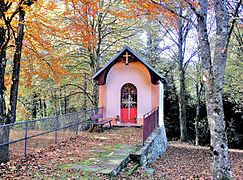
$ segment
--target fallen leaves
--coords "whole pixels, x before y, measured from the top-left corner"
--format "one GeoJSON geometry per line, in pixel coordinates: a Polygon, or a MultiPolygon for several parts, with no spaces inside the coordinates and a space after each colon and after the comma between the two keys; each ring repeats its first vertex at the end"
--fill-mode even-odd
{"type": "MultiPolygon", "coordinates": [[[[65,164],[74,163],[79,161],[89,159],[91,150],[98,149],[105,144],[139,144],[142,140],[142,129],[134,128],[114,128],[111,130],[107,130],[103,133],[96,133],[82,132],[76,137],[72,137],[57,144],[52,144],[44,149],[40,149],[34,153],[29,155],[26,160],[16,159],[12,160],[6,164],[0,164],[0,179],[71,179],[93,179],[95,177],[99,179],[110,179],[109,177],[99,174],[88,174],[84,172],[78,172],[73,170],[60,168],[58,166],[65,164]]],[[[137,165],[133,162],[130,162],[127,167],[115,178],[118,179],[196,179],[200,180],[207,179],[212,179],[210,168],[210,152],[208,148],[204,147],[198,147],[178,142],[171,142],[169,146],[165,155],[164,155],[148,166],[148,168],[154,169],[155,173],[151,174],[141,167],[136,167],[132,174],[128,173],[137,165]]],[[[231,162],[234,179],[243,179],[243,151],[235,151],[231,153],[231,162]]]]}
{"type": "MultiPolygon", "coordinates": [[[[53,179],[60,177],[67,177],[69,178],[73,176],[88,176],[86,175],[78,174],[67,169],[66,172],[58,168],[58,165],[67,164],[76,162],[90,158],[90,149],[98,149],[105,144],[111,144],[115,143],[124,144],[137,144],[142,142],[142,129],[124,128],[114,128],[111,130],[107,130],[103,133],[93,132],[94,133],[86,132],[80,132],[78,137],[71,137],[56,144],[50,144],[47,148],[43,149],[38,149],[38,144],[41,148],[42,145],[39,143],[28,141],[34,148],[32,149],[34,153],[28,155],[27,159],[25,160],[17,158],[17,155],[13,156],[16,159],[11,159],[11,161],[6,164],[0,165],[0,179],[26,179],[29,177],[35,178],[42,177],[53,179]],[[101,137],[107,137],[105,138],[99,138],[101,137]],[[130,137],[135,137],[133,139],[130,137]]],[[[15,150],[22,148],[22,144],[16,144],[15,150]]],[[[46,135],[46,139],[49,139],[48,135],[46,135]]],[[[42,140],[45,140],[45,136],[43,136],[42,140]]]]}

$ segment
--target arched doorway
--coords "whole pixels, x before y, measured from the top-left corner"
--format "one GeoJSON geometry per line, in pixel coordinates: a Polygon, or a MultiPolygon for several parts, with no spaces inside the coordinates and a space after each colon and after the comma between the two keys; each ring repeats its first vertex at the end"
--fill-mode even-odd
{"type": "Polygon", "coordinates": [[[124,123],[136,123],[137,111],[137,87],[130,83],[126,83],[128,84],[123,85],[121,89],[121,122],[124,123]]]}

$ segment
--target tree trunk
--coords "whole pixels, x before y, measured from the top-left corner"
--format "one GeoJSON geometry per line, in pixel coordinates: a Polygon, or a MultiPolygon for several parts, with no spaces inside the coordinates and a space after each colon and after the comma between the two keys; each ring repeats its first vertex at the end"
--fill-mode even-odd
{"type": "Polygon", "coordinates": [[[66,84],[64,87],[64,114],[67,114],[68,112],[68,101],[66,89],[66,84]]]}
{"type": "Polygon", "coordinates": [[[93,99],[94,104],[92,104],[96,107],[98,107],[98,97],[99,93],[98,88],[98,86],[95,82],[93,89],[93,95],[94,99],[93,97],[94,101],[93,99]]]}
{"type": "MultiPolygon", "coordinates": [[[[6,63],[6,47],[1,46],[0,59],[1,57],[0,72],[0,122],[1,124],[5,124],[14,123],[16,119],[16,111],[18,92],[19,79],[20,67],[20,62],[22,49],[22,45],[24,34],[24,20],[25,12],[21,9],[20,8],[19,15],[19,22],[20,22],[17,29],[17,38],[15,42],[16,47],[15,50],[13,61],[12,79],[12,83],[10,92],[9,109],[8,113],[6,116],[5,95],[5,91],[6,89],[4,85],[4,79],[6,63]]],[[[9,159],[9,145],[5,145],[7,146],[2,146],[0,149],[0,162],[7,162],[9,159]]],[[[5,143],[9,142],[10,129],[9,127],[5,127],[0,129],[0,134],[1,136],[0,143],[5,143]]],[[[6,31],[2,28],[1,27],[0,34],[0,44],[4,42],[5,42],[5,35],[6,31]]]]}
{"type": "MultiPolygon", "coordinates": [[[[186,110],[187,104],[186,97],[185,78],[184,59],[183,45],[185,40],[183,37],[184,31],[183,32],[183,27],[184,27],[182,18],[179,18],[178,21],[178,45],[177,43],[178,49],[178,53],[179,59],[176,61],[178,61],[179,77],[180,84],[179,89],[179,110],[180,128],[180,140],[184,142],[188,141],[187,140],[187,125],[186,110]]],[[[182,14],[182,9],[180,6],[179,10],[179,14],[182,14]]]]}
{"type": "MultiPolygon", "coordinates": [[[[6,111],[5,94],[6,89],[4,81],[6,68],[7,61],[6,56],[7,45],[9,41],[9,34],[7,34],[7,31],[4,26],[1,26],[0,29],[0,124],[3,124],[8,123],[7,115],[6,111]]],[[[6,12],[7,10],[6,3],[5,5],[4,1],[0,1],[0,7],[2,12],[6,12]]],[[[0,13],[0,19],[2,19],[2,13],[0,13]]]]}
{"type": "Polygon", "coordinates": [[[4,46],[6,35],[6,29],[5,31],[4,27],[0,27],[0,61],[0,124],[5,124],[7,120],[6,110],[5,97],[5,93],[6,89],[4,81],[6,65],[6,47],[4,47],[5,45],[4,46]]]}
{"type": "Polygon", "coordinates": [[[31,112],[32,110],[31,117],[32,119],[36,119],[37,115],[37,100],[36,102],[37,97],[36,93],[34,93],[32,103],[32,107],[31,112]]]}
{"type": "Polygon", "coordinates": [[[199,134],[198,125],[200,114],[200,95],[198,82],[197,81],[196,88],[196,110],[195,125],[194,123],[195,129],[195,145],[198,146],[199,144],[199,134]]]}
{"type": "MultiPolygon", "coordinates": [[[[5,70],[7,61],[6,56],[6,49],[7,45],[10,40],[10,34],[6,35],[7,31],[4,27],[0,27],[0,124],[7,124],[12,123],[15,121],[16,117],[16,108],[17,98],[16,91],[18,88],[16,89],[16,81],[17,83],[17,88],[18,86],[18,76],[19,72],[18,63],[20,60],[23,36],[23,26],[24,15],[22,10],[18,15],[22,15],[19,20],[21,22],[18,27],[18,32],[17,37],[16,46],[13,63],[13,73],[11,90],[10,95],[10,109],[8,115],[6,111],[5,94],[6,89],[4,80],[5,74],[5,70]],[[16,99],[13,97],[16,96],[16,99]]],[[[9,142],[10,128],[7,126],[5,126],[0,128],[0,144],[6,143],[9,142]]],[[[0,162],[7,162],[9,159],[9,145],[5,145],[0,147],[0,162]]],[[[6,12],[6,7],[2,0],[0,3],[3,12],[6,12]]]]}
{"type": "Polygon", "coordinates": [[[212,171],[214,179],[232,179],[232,175],[228,150],[227,136],[226,134],[225,123],[222,98],[223,90],[223,80],[224,72],[227,56],[227,50],[226,46],[228,35],[228,16],[226,6],[226,0],[216,0],[214,6],[216,18],[216,24],[217,28],[216,33],[216,40],[213,65],[212,67],[211,52],[208,39],[207,28],[207,11],[208,5],[206,0],[200,0],[201,10],[202,8],[200,15],[197,15],[198,25],[198,35],[200,50],[200,55],[202,59],[203,78],[205,85],[205,96],[206,100],[207,116],[209,124],[211,139],[211,147],[213,160],[212,165],[212,171]]]}
{"type": "Polygon", "coordinates": [[[10,123],[14,123],[16,119],[16,111],[18,95],[19,78],[20,70],[20,64],[22,49],[23,40],[24,36],[24,21],[25,13],[20,7],[19,16],[19,22],[17,30],[17,35],[16,44],[15,42],[16,47],[13,60],[12,80],[12,84],[10,92],[10,101],[9,106],[10,108],[8,112],[8,117],[10,121],[10,123]]]}
{"type": "MultiPolygon", "coordinates": [[[[20,70],[20,64],[24,34],[24,23],[25,13],[22,6],[23,5],[31,6],[35,1],[22,1],[16,5],[16,11],[13,13],[13,17],[4,19],[5,26],[0,26],[0,124],[5,124],[14,123],[16,120],[16,111],[18,95],[19,78],[20,70]],[[6,112],[6,108],[5,95],[6,88],[4,82],[5,70],[7,62],[6,55],[7,46],[9,46],[9,42],[13,39],[15,43],[15,50],[13,58],[12,77],[12,81],[11,85],[9,101],[8,112],[6,112]],[[17,13],[19,18],[18,21],[18,26],[16,32],[13,32],[11,28],[12,24],[11,24],[13,19],[17,19],[14,16],[17,16],[17,13]]],[[[10,129],[7,127],[1,127],[0,132],[1,138],[0,143],[6,143],[9,141],[10,129]]],[[[0,162],[4,162],[8,161],[9,157],[9,152],[8,145],[0,148],[0,162]]],[[[0,2],[1,14],[0,19],[4,20],[2,17],[12,5],[12,3],[7,3],[2,0],[0,2]]]]}
{"type": "Polygon", "coordinates": [[[85,74],[84,78],[84,82],[83,87],[84,85],[84,90],[83,99],[84,97],[83,102],[83,110],[86,110],[87,108],[87,91],[86,93],[87,85],[87,75],[85,74]]]}
{"type": "MultiPolygon", "coordinates": [[[[9,126],[4,126],[0,128],[0,144],[8,143],[9,141],[10,130],[9,126]]],[[[0,161],[1,163],[5,163],[9,161],[9,145],[3,145],[5,146],[0,146],[0,161]]]]}
{"type": "Polygon", "coordinates": [[[55,116],[58,116],[59,115],[58,111],[57,98],[57,92],[55,89],[53,93],[52,91],[53,95],[52,94],[54,104],[55,116]]]}
{"type": "Polygon", "coordinates": [[[62,101],[61,96],[62,98],[62,92],[60,87],[58,97],[59,113],[59,115],[62,115],[63,113],[63,111],[62,108],[63,110],[62,105],[62,101]]]}
{"type": "Polygon", "coordinates": [[[43,109],[42,102],[42,98],[40,96],[39,101],[39,113],[41,118],[43,118],[43,109]]]}
{"type": "Polygon", "coordinates": [[[47,114],[47,110],[46,97],[44,97],[43,102],[44,113],[44,117],[45,117],[49,116],[47,114]]]}
{"type": "MultiPolygon", "coordinates": [[[[91,63],[90,66],[92,71],[90,72],[93,74],[95,74],[99,69],[99,61],[96,55],[92,54],[90,56],[91,63]]],[[[93,82],[93,103],[92,101],[93,105],[93,106],[98,107],[98,86],[94,80],[93,82]]]]}
{"type": "Polygon", "coordinates": [[[185,73],[183,69],[182,69],[179,71],[180,75],[180,79],[179,96],[179,111],[180,127],[180,140],[184,142],[188,141],[187,140],[187,127],[186,110],[186,105],[187,105],[185,93],[185,73]]]}

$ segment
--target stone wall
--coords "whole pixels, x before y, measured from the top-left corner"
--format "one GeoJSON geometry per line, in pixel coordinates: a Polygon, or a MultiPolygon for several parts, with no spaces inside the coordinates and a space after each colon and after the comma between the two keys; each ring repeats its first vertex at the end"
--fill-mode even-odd
{"type": "Polygon", "coordinates": [[[141,166],[146,166],[147,164],[152,162],[156,160],[157,158],[165,153],[167,146],[167,139],[164,126],[162,126],[153,131],[146,141],[145,140],[144,146],[143,146],[136,152],[132,154],[131,153],[131,158],[133,161],[137,161],[141,166]]]}

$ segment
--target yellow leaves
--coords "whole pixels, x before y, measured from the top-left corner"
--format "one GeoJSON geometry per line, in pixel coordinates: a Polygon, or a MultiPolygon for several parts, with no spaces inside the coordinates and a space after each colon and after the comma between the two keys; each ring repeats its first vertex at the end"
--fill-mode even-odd
{"type": "MultiPolygon", "coordinates": [[[[26,12],[28,12],[32,9],[28,6],[23,4],[24,2],[25,1],[17,0],[9,0],[5,2],[7,3],[11,3],[4,13],[1,17],[0,20],[0,26],[7,26],[6,23],[8,20],[8,24],[9,22],[11,27],[16,33],[15,29],[19,23],[18,13],[20,8],[26,12]],[[5,18],[6,22],[4,20],[5,18]]],[[[13,31],[10,32],[13,33],[13,31]]],[[[13,38],[13,37],[14,36],[10,37],[13,38]]]]}
{"type": "Polygon", "coordinates": [[[11,74],[7,73],[6,75],[5,73],[4,83],[5,81],[5,86],[9,92],[10,89],[11,83],[11,78],[12,78],[11,74]]]}
{"type": "Polygon", "coordinates": [[[5,22],[1,19],[0,20],[0,27],[5,26],[5,22]]]}
{"type": "Polygon", "coordinates": [[[11,3],[9,2],[14,3],[18,3],[20,1],[18,0],[5,0],[5,3],[8,3],[6,2],[11,3]]]}
{"type": "Polygon", "coordinates": [[[27,5],[22,4],[20,7],[22,8],[22,10],[26,12],[30,11],[31,7],[27,5]]]}

